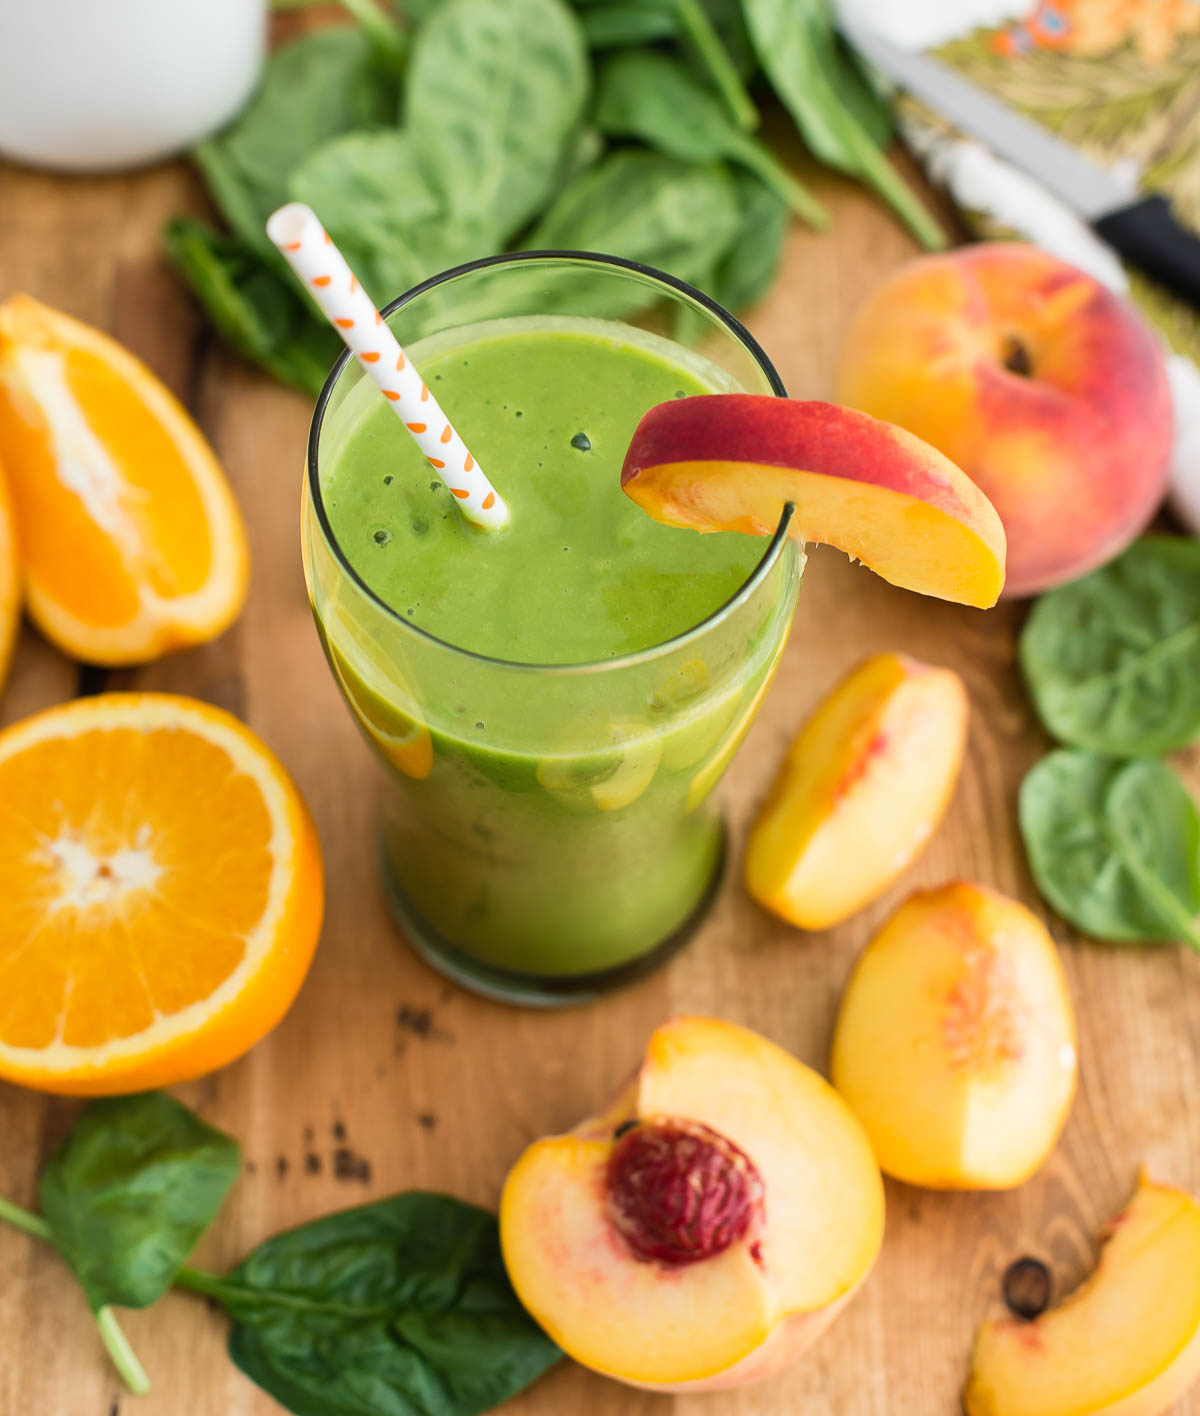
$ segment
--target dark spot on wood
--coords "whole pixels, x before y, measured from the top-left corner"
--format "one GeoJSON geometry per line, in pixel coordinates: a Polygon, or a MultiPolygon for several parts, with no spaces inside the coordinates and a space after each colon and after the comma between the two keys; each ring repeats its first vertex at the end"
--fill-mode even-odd
{"type": "Polygon", "coordinates": [[[429,1037],[433,1029],[433,1017],[432,1010],[428,1008],[416,1008],[403,1003],[397,1008],[396,1019],[399,1028],[421,1038],[429,1037]]]}
{"type": "Polygon", "coordinates": [[[101,666],[81,663],[78,668],[75,693],[77,697],[95,696],[106,691],[109,683],[109,670],[101,666]]]}
{"type": "Polygon", "coordinates": [[[315,1139],[314,1129],[310,1126],[305,1126],[303,1132],[303,1141],[306,1147],[310,1147],[315,1139]]]}
{"type": "Polygon", "coordinates": [[[305,1173],[312,1175],[319,1174],[322,1168],[322,1164],[320,1156],[310,1151],[305,1157],[305,1173]]]}
{"type": "Polygon", "coordinates": [[[335,1177],[340,1180],[348,1180],[367,1183],[371,1180],[371,1166],[368,1160],[354,1152],[350,1147],[340,1146],[333,1153],[333,1169],[335,1177]]]}
{"type": "Polygon", "coordinates": [[[281,1154],[276,1157],[275,1166],[277,1177],[282,1180],[287,1175],[289,1168],[289,1163],[288,1159],[285,1155],[281,1154]]]}
{"type": "Polygon", "coordinates": [[[437,1117],[435,1113],[431,1112],[421,1112],[416,1115],[417,1123],[426,1131],[431,1131],[437,1126],[437,1117]]]}
{"type": "Polygon", "coordinates": [[[344,1124],[341,1120],[336,1120],[331,1127],[331,1133],[335,1141],[342,1142],[346,1139],[346,1128],[344,1124]]]}
{"type": "Polygon", "coordinates": [[[252,1176],[257,1173],[257,1164],[252,1160],[247,1160],[245,1163],[245,1170],[246,1174],[252,1176]]]}
{"type": "Polygon", "coordinates": [[[1043,1262],[1035,1258],[1026,1256],[1014,1261],[1005,1272],[1003,1282],[1004,1301],[1014,1315],[1027,1321],[1037,1318],[1049,1306],[1052,1295],[1052,1278],[1049,1270],[1043,1262]]]}
{"type": "Polygon", "coordinates": [[[108,1416],[120,1416],[120,1406],[118,1400],[113,1400],[110,1405],[109,1409],[108,1416]]]}

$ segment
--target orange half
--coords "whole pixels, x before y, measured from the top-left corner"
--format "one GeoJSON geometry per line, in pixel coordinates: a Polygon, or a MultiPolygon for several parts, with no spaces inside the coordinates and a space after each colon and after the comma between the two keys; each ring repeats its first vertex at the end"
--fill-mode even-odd
{"type": "Polygon", "coordinates": [[[165,652],[215,638],[237,617],[246,596],[248,561],[242,521],[234,497],[213,452],[191,418],[164,385],[128,351],[101,332],[20,294],[0,305],[0,449],[14,505],[28,608],[44,634],[74,658],[109,665],[145,662],[165,652]]]}
{"type": "Polygon", "coordinates": [[[2,467],[0,469],[0,691],[6,681],[19,624],[20,610],[20,580],[13,512],[2,467]]]}
{"type": "Polygon", "coordinates": [[[240,1056],[282,1018],[300,988],[316,946],[323,909],[323,873],[319,843],[308,812],[282,766],[249,730],[225,712],[190,699],[158,694],[109,694],[55,707],[0,732],[0,1077],[46,1091],[74,1094],[119,1093],[170,1084],[202,1075],[240,1056]]]}

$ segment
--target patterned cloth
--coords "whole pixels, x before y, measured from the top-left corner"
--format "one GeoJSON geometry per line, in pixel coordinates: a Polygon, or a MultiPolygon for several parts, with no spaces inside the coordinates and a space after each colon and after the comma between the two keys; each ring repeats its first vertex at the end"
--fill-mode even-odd
{"type": "MultiPolygon", "coordinates": [[[[1168,195],[1177,218],[1200,232],[1200,3],[1193,0],[905,0],[837,0],[837,7],[904,48],[926,50],[1104,164],[1130,163],[1143,190],[1168,195]]],[[[1175,405],[1176,435],[1172,467],[1172,500],[1177,513],[1200,536],[1200,311],[1170,296],[1134,269],[1128,268],[1053,194],[906,96],[898,106],[903,134],[935,180],[944,185],[975,234],[989,238],[1026,238],[1086,270],[1113,289],[1132,298],[1160,332],[1172,352],[1167,362],[1175,405]]]]}

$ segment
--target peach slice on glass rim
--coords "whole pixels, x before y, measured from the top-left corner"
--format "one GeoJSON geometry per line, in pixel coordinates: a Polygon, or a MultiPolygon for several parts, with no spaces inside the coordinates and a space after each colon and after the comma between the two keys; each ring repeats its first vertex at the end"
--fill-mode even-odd
{"type": "Polygon", "coordinates": [[[893,584],[928,595],[980,607],[994,605],[1003,587],[1006,545],[1002,522],[990,502],[964,473],[936,449],[898,427],[837,405],[757,395],[729,394],[678,398],[651,408],[638,423],[624,461],[621,480],[624,491],[657,521],[703,532],[728,531],[773,535],[786,503],[794,503],[793,534],[798,538],[836,546],[893,584]]]}
{"type": "Polygon", "coordinates": [[[537,1140],[521,1156],[505,1181],[500,1208],[501,1243],[508,1274],[522,1303],[565,1351],[581,1364],[628,1384],[674,1391],[732,1387],[772,1375],[791,1363],[824,1329],[867,1275],[882,1241],[884,1199],[881,1178],[865,1132],[843,1101],[821,1077],[764,1037],[717,1018],[681,1017],[658,1028],[631,1083],[601,1112],[567,1133],[537,1140]]]}

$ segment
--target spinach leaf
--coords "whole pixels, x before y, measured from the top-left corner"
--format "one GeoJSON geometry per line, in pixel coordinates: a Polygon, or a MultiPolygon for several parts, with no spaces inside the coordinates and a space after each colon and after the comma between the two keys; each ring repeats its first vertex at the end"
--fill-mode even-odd
{"type": "Polygon", "coordinates": [[[755,74],[758,66],[743,13],[740,0],[700,0],[701,7],[736,71],[743,79],[748,80],[755,74]]]}
{"type": "Polygon", "coordinates": [[[584,37],[590,48],[596,49],[645,44],[675,37],[677,30],[676,18],[667,10],[645,5],[644,0],[628,0],[624,3],[589,4],[581,6],[579,16],[584,37]]]}
{"type": "Polygon", "coordinates": [[[164,234],[166,251],[224,338],[243,356],[258,363],[277,379],[315,397],[342,346],[334,330],[310,308],[304,293],[286,276],[269,269],[239,237],[221,234],[205,223],[181,217],[169,223],[164,234]]]}
{"type": "Polygon", "coordinates": [[[534,217],[554,192],[581,122],[588,97],[589,72],[583,35],[574,14],[559,0],[448,0],[421,27],[412,48],[405,99],[406,122],[429,187],[440,196],[449,223],[465,222],[472,230],[485,232],[496,250],[534,217]]]}
{"type": "Polygon", "coordinates": [[[219,1300],[234,1321],[229,1353],[243,1372],[297,1416],[472,1416],[504,1401],[546,1371],[562,1354],[519,1304],[505,1273],[494,1216],[442,1194],[412,1192],[331,1215],[271,1238],[222,1279],[185,1270],[180,1282],[219,1300]]]}
{"type": "Polygon", "coordinates": [[[1020,663],[1036,708],[1049,733],[1062,741],[1114,756],[1161,753],[1180,747],[1200,736],[1200,543],[1185,537],[1149,536],[1137,542],[1115,561],[1075,582],[1049,592],[1036,603],[1020,639],[1020,663]]]}
{"type": "Polygon", "coordinates": [[[751,173],[743,171],[735,174],[741,214],[739,223],[728,249],[722,256],[705,288],[727,309],[736,312],[755,304],[763,297],[773,282],[778,269],[789,225],[789,210],[776,192],[751,173]]]}
{"type": "Polygon", "coordinates": [[[742,0],[743,12],[758,59],[779,98],[789,110],[815,157],[870,184],[892,207],[926,249],[940,249],[946,242],[939,226],[881,152],[876,137],[881,103],[840,47],[833,26],[829,0],[742,0]]]}
{"type": "Polygon", "coordinates": [[[344,253],[376,304],[383,304],[438,271],[473,257],[491,253],[493,246],[487,234],[473,231],[466,222],[444,222],[439,198],[427,187],[410,135],[394,129],[343,135],[320,146],[294,170],[289,183],[290,195],[320,211],[325,227],[344,253]]]}
{"type": "Polygon", "coordinates": [[[1056,910],[1085,933],[1101,939],[1120,941],[1183,940],[1200,949],[1196,916],[1200,908],[1200,813],[1176,775],[1156,757],[1120,762],[1076,749],[1059,749],[1036,764],[1023,781],[1019,798],[1019,821],[1031,868],[1040,892],[1056,910]]]}
{"type": "Polygon", "coordinates": [[[216,1215],[240,1169],[240,1149],[231,1138],[209,1126],[167,1094],[152,1093],[92,1101],[45,1168],[40,1183],[41,1206],[56,1245],[81,1282],[94,1313],[112,1304],[137,1308],[152,1304],[169,1288],[183,1262],[216,1215]]]}
{"type": "Polygon", "coordinates": [[[612,153],[569,183],[529,237],[529,248],[561,248],[597,251],[653,264],[688,281],[702,281],[728,247],[737,228],[740,215],[734,186],[728,171],[716,164],[700,166],[642,150],[628,149],[612,153]]]}
{"type": "Polygon", "coordinates": [[[192,153],[224,218],[251,248],[285,268],[264,230],[267,217],[288,199],[288,179],[295,168],[317,145],[338,134],[388,123],[396,110],[398,86],[394,68],[381,61],[370,39],[359,29],[336,27],[312,32],[274,51],[251,101],[229,128],[198,145],[192,153]]]}
{"type": "Polygon", "coordinates": [[[581,15],[584,33],[593,48],[645,44],[668,38],[676,39],[725,104],[735,124],[749,130],[758,124],[758,113],[742,81],[742,75],[750,73],[755,65],[737,0],[571,0],[581,15]]]}
{"type": "Polygon", "coordinates": [[[786,170],[763,144],[730,122],[719,101],[680,62],[667,55],[648,50],[625,50],[606,61],[600,74],[593,116],[598,127],[611,135],[639,138],[659,151],[685,161],[704,163],[727,157],[751,170],[811,225],[825,227],[829,218],[824,209],[786,170]]]}

